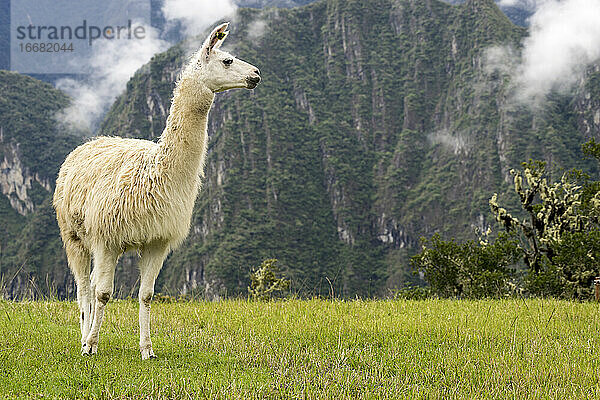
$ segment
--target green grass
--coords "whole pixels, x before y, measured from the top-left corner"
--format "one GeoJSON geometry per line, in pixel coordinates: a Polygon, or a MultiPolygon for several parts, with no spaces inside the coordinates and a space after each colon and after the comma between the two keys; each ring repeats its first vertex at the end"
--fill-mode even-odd
{"type": "Polygon", "coordinates": [[[138,350],[137,303],[132,301],[111,301],[107,308],[107,316],[101,332],[99,353],[93,358],[79,356],[78,306],[72,302],[0,302],[0,398],[15,398],[369,398],[442,398],[579,399],[600,397],[600,307],[593,303],[576,303],[556,300],[410,301],[355,301],[293,300],[269,303],[229,300],[220,302],[157,303],[153,305],[152,326],[154,349],[159,358],[142,362],[138,350]]]}

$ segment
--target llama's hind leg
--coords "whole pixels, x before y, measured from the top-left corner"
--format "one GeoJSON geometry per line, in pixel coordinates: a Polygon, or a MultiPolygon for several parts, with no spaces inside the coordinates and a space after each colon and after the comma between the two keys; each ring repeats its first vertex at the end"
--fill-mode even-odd
{"type": "Polygon", "coordinates": [[[90,254],[79,241],[69,240],[65,242],[65,247],[69,266],[74,275],[77,287],[77,298],[80,311],[80,323],[82,351],[84,348],[86,339],[90,330],[92,315],[92,294],[90,288],[90,254]]]}
{"type": "Polygon", "coordinates": [[[114,286],[114,274],[117,262],[120,252],[111,250],[104,247],[99,247],[93,251],[94,266],[92,287],[94,287],[94,307],[92,324],[88,335],[86,341],[84,354],[96,354],[99,340],[99,332],[103,319],[106,304],[112,295],[114,286]]]}
{"type": "Polygon", "coordinates": [[[168,251],[168,245],[162,242],[150,244],[141,249],[140,271],[141,275],[139,294],[139,302],[140,306],[139,311],[140,343],[140,348],[142,359],[155,358],[150,337],[150,306],[154,290],[154,285],[168,251]]]}

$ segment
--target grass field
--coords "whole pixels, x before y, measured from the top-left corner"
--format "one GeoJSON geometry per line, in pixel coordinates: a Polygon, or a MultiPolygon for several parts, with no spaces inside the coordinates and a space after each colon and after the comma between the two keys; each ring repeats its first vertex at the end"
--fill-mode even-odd
{"type": "Polygon", "coordinates": [[[110,301],[96,357],[79,356],[78,310],[74,302],[0,302],[0,397],[5,398],[323,398],[487,399],[491,398],[528,399],[600,399],[600,307],[593,303],[577,303],[553,300],[415,301],[358,301],[293,300],[267,303],[232,300],[219,302],[157,303],[153,305],[153,343],[158,359],[142,361],[138,352],[137,303],[133,301],[110,301]]]}

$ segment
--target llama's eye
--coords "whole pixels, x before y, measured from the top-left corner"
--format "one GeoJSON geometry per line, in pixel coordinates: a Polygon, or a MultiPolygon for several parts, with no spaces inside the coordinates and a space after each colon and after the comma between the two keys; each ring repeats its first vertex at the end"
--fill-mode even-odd
{"type": "Polygon", "coordinates": [[[223,62],[226,66],[230,66],[233,62],[233,59],[231,58],[227,58],[229,59],[224,59],[223,62]]]}

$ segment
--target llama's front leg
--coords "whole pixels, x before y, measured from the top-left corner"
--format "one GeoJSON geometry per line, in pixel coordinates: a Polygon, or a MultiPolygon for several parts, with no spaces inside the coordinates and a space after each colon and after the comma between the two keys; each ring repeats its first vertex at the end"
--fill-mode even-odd
{"type": "Polygon", "coordinates": [[[77,284],[77,294],[79,307],[81,315],[80,316],[81,342],[82,353],[85,353],[86,341],[90,331],[93,316],[92,304],[91,300],[92,296],[89,283],[90,278],[88,277],[82,281],[82,285],[77,284]]]}
{"type": "Polygon", "coordinates": [[[94,252],[94,266],[92,287],[95,288],[93,295],[95,299],[95,305],[93,315],[93,321],[85,345],[84,353],[89,355],[97,353],[97,348],[99,340],[99,332],[103,319],[105,307],[113,292],[114,280],[114,273],[119,254],[118,252],[105,249],[99,249],[94,252]]]}
{"type": "Polygon", "coordinates": [[[143,248],[141,253],[140,270],[141,274],[139,296],[139,302],[140,306],[139,311],[140,343],[140,348],[142,359],[155,358],[150,337],[150,306],[154,290],[154,285],[168,251],[168,246],[163,243],[154,243],[143,248]]]}

